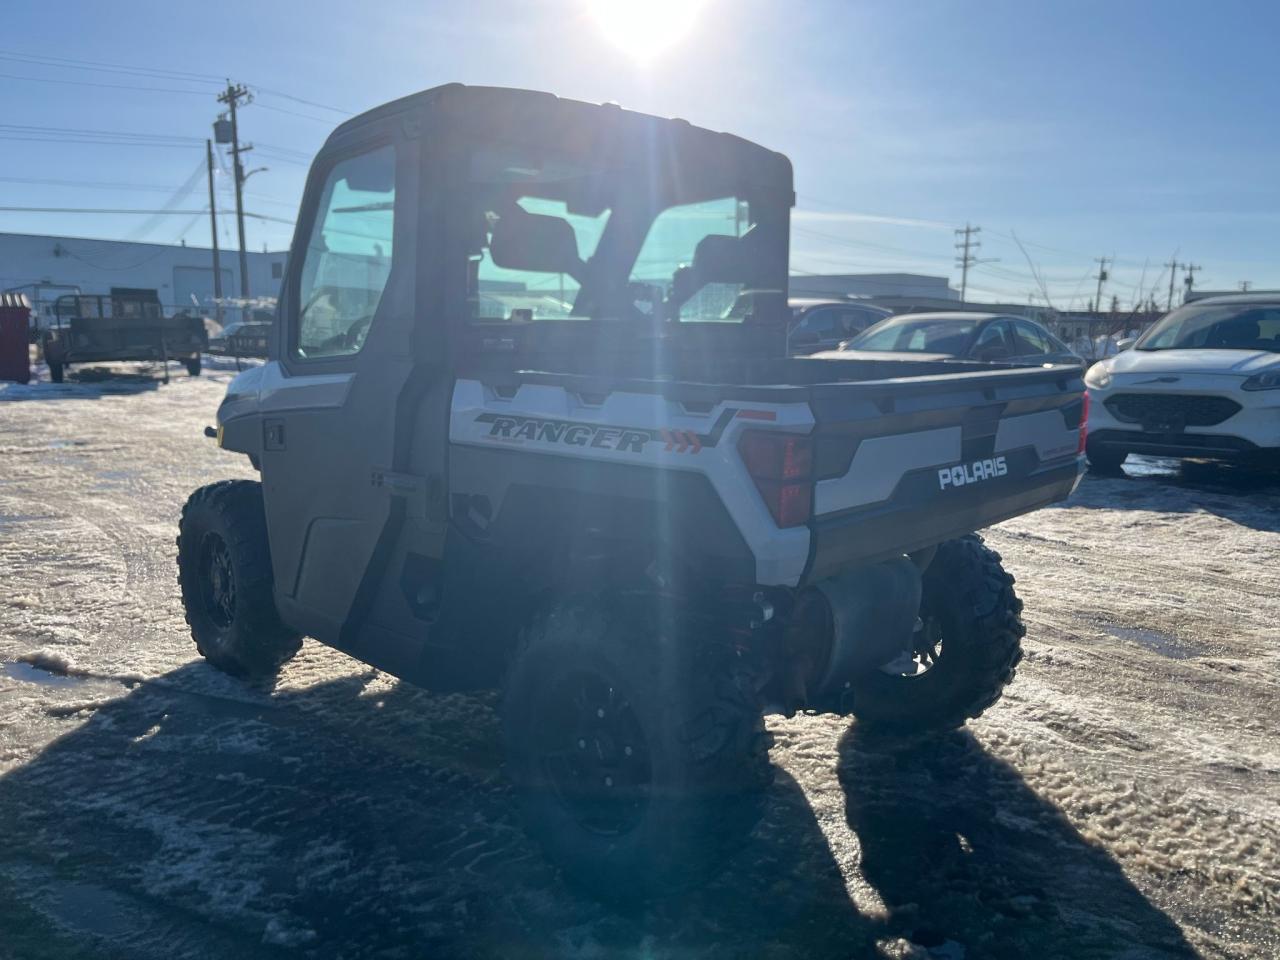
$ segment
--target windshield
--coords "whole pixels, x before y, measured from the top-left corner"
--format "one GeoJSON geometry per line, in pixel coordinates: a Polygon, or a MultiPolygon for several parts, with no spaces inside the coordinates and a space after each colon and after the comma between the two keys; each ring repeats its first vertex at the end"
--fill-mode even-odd
{"type": "Polygon", "coordinates": [[[1142,350],[1194,349],[1198,348],[1280,352],[1280,302],[1266,304],[1248,303],[1217,305],[1188,305],[1171,312],[1136,343],[1134,348],[1142,350]]]}
{"type": "Polygon", "coordinates": [[[784,309],[787,207],[743,188],[730,171],[722,172],[724,183],[700,169],[687,178],[672,178],[637,167],[613,167],[600,161],[549,156],[545,152],[512,147],[476,151],[470,162],[471,195],[468,305],[472,322],[523,322],[541,320],[635,320],[655,322],[742,322],[784,309]]]}
{"type": "Polygon", "coordinates": [[[976,326],[975,321],[960,319],[923,318],[903,315],[889,318],[873,326],[848,344],[848,350],[935,353],[957,355],[963,353],[976,326]]]}

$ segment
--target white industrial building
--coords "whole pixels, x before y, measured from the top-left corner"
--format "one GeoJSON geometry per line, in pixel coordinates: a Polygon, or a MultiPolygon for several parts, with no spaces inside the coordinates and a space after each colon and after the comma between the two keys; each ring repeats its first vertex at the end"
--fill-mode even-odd
{"type": "Polygon", "coordinates": [[[950,287],[948,278],[906,273],[867,273],[863,274],[792,274],[789,285],[791,296],[799,298],[862,296],[873,298],[897,298],[929,301],[933,300],[960,301],[959,293],[950,287]]]}
{"type": "MultiPolygon", "coordinates": [[[[57,297],[69,293],[108,294],[113,287],[156,289],[167,314],[183,309],[211,316],[215,313],[212,250],[199,247],[54,236],[0,233],[0,291],[21,292],[29,298],[42,326],[51,318],[57,297]]],[[[250,300],[272,300],[278,295],[287,252],[247,252],[250,300]]],[[[238,250],[221,250],[220,265],[223,298],[236,300],[241,296],[238,250]]]]}

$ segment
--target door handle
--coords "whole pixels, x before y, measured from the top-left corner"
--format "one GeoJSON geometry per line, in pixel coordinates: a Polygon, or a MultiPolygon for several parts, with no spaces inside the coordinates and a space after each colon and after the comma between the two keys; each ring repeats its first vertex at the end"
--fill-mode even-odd
{"type": "Polygon", "coordinates": [[[280,419],[266,419],[263,425],[263,447],[265,451],[282,451],[286,449],[285,436],[285,422],[280,419]]]}

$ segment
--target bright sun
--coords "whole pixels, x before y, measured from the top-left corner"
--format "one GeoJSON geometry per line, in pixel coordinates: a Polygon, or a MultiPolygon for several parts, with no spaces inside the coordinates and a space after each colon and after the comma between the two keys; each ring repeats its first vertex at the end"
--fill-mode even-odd
{"type": "Polygon", "coordinates": [[[588,8],[606,38],[637,61],[647,62],[682,40],[690,33],[707,0],[586,0],[588,8]]]}

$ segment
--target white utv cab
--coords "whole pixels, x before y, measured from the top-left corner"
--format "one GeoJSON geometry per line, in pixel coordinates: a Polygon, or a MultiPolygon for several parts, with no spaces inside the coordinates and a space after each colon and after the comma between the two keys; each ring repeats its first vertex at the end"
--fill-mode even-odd
{"type": "Polygon", "coordinates": [[[177,564],[188,621],[201,654],[237,676],[271,673],[297,651],[304,634],[433,691],[500,686],[508,766],[531,831],[569,874],[605,896],[653,895],[706,876],[755,824],[770,776],[763,710],[823,709],[903,731],[949,730],[990,707],[1013,676],[1024,631],[1011,577],[972,531],[1066,498],[1080,478],[1085,423],[1079,367],[938,361],[806,359],[785,356],[791,166],[786,157],[725,133],[540,93],[448,85],[388,104],[341,125],[316,158],[308,180],[267,364],[236,376],[216,416],[219,446],[249,456],[262,480],[219,482],[194,492],[182,515],[177,564]]]}

